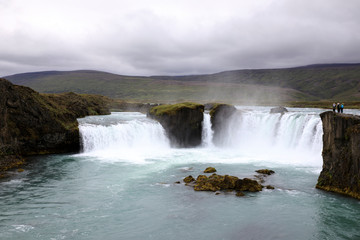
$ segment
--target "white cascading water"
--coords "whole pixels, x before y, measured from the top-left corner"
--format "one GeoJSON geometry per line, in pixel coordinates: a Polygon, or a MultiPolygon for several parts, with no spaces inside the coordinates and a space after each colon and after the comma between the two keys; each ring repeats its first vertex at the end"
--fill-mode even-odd
{"type": "Polygon", "coordinates": [[[220,135],[221,140],[219,144],[223,147],[237,150],[251,157],[267,159],[268,158],[275,159],[279,162],[286,163],[290,159],[299,163],[314,165],[321,165],[322,137],[323,132],[322,127],[322,123],[318,113],[298,112],[288,112],[284,114],[271,114],[267,111],[245,111],[229,120],[229,125],[224,129],[224,133],[220,135]]]}
{"type": "Polygon", "coordinates": [[[90,121],[96,118],[96,116],[86,118],[79,122],[79,126],[82,142],[83,154],[108,159],[117,159],[128,160],[132,162],[137,161],[142,162],[147,158],[151,158],[152,154],[169,149],[170,145],[164,130],[160,124],[154,120],[148,119],[143,114],[137,113],[113,113],[111,118],[109,121],[105,116],[103,121],[90,121]]]}
{"type": "Polygon", "coordinates": [[[204,118],[202,126],[203,130],[202,131],[202,146],[206,147],[210,147],[213,146],[212,140],[213,136],[213,131],[211,128],[211,119],[210,114],[206,112],[205,114],[204,112],[204,118]]]}
{"type": "MultiPolygon", "coordinates": [[[[210,117],[208,113],[204,113],[202,146],[204,153],[211,154],[221,162],[224,153],[244,158],[248,159],[269,161],[284,164],[300,164],[321,166],[322,134],[322,124],[318,113],[295,111],[282,114],[270,114],[268,109],[244,111],[230,119],[228,127],[222,130],[220,145],[215,146],[212,142],[213,132],[211,128],[210,117]],[[218,157],[214,156],[222,152],[218,157]]],[[[138,163],[143,163],[152,158],[158,159],[172,151],[164,130],[160,124],[139,113],[114,113],[111,115],[100,118],[96,116],[86,118],[79,120],[83,149],[83,154],[100,158],[113,159],[138,163]]]]}

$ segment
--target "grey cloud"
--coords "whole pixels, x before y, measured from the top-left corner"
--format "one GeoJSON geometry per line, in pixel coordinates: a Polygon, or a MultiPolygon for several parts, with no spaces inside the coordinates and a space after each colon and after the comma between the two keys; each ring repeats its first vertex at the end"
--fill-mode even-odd
{"type": "MultiPolygon", "coordinates": [[[[42,28],[28,23],[23,19],[18,20],[21,24],[12,31],[5,32],[0,35],[0,41],[7,43],[0,46],[0,71],[3,75],[17,72],[56,69],[90,69],[104,70],[121,74],[142,75],[211,73],[226,70],[248,68],[270,68],[289,67],[317,63],[360,62],[360,35],[359,31],[360,19],[358,12],[360,2],[352,0],[346,2],[338,0],[301,1],[297,0],[292,1],[279,0],[269,1],[260,9],[252,9],[249,15],[236,14],[235,10],[225,17],[212,19],[205,10],[199,9],[200,5],[192,12],[184,13],[184,18],[174,17],[170,12],[165,16],[145,6],[128,12],[121,12],[117,15],[113,13],[107,17],[104,13],[98,16],[82,15],[82,22],[76,22],[76,30],[63,31],[65,26],[60,27],[58,32],[54,29],[42,28]],[[196,11],[207,17],[203,22],[189,22],[196,19],[196,11]]],[[[236,9],[242,6],[239,2],[231,1],[227,4],[233,4],[236,9]]],[[[204,1],[204,7],[212,2],[204,1]]]]}

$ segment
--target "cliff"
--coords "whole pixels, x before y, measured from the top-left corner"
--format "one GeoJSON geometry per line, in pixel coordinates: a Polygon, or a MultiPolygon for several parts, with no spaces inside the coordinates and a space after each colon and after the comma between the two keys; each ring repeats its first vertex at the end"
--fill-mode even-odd
{"type": "Polygon", "coordinates": [[[318,179],[317,188],[347,195],[355,198],[360,199],[360,116],[344,114],[338,114],[331,112],[325,112],[320,115],[323,123],[323,150],[322,154],[323,158],[323,168],[318,179]]]}
{"type": "Polygon", "coordinates": [[[172,146],[177,147],[195,147],[201,144],[202,136],[202,125],[203,119],[204,105],[193,103],[179,103],[181,104],[166,105],[162,105],[151,108],[148,114],[149,117],[159,121],[164,128],[170,140],[172,146]]]}
{"type": "Polygon", "coordinates": [[[109,99],[101,96],[89,95],[81,95],[73,93],[56,94],[40,94],[27,87],[14,85],[4,79],[0,79],[0,171],[16,166],[24,161],[22,156],[78,151],[80,147],[79,132],[77,118],[88,115],[109,114],[108,107],[109,99]]]}

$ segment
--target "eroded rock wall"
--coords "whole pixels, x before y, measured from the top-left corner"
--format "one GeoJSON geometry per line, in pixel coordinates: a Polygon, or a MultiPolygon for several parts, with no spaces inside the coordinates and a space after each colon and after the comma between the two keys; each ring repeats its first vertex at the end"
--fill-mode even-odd
{"type": "Polygon", "coordinates": [[[335,192],[348,195],[360,199],[360,116],[333,113],[329,111],[330,112],[325,112],[320,115],[323,123],[323,150],[322,154],[323,158],[323,168],[318,180],[316,187],[323,190],[335,192]]]}

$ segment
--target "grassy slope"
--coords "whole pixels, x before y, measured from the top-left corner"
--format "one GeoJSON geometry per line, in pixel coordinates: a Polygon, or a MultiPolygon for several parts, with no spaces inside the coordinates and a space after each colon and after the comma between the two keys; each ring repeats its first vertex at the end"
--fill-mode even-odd
{"type": "Polygon", "coordinates": [[[175,77],[165,76],[142,77],[130,76],[124,76],[101,72],[93,71],[51,72],[21,74],[5,77],[14,83],[31,87],[39,92],[54,93],[73,91],[73,92],[99,94],[114,98],[137,101],[150,102],[181,102],[185,101],[245,103],[249,104],[254,103],[262,104],[271,103],[279,103],[293,101],[315,101],[319,100],[352,101],[360,101],[360,64],[353,65],[331,65],[303,67],[299,68],[258,70],[246,70],[230,71],[207,75],[179,76],[175,77]]]}

